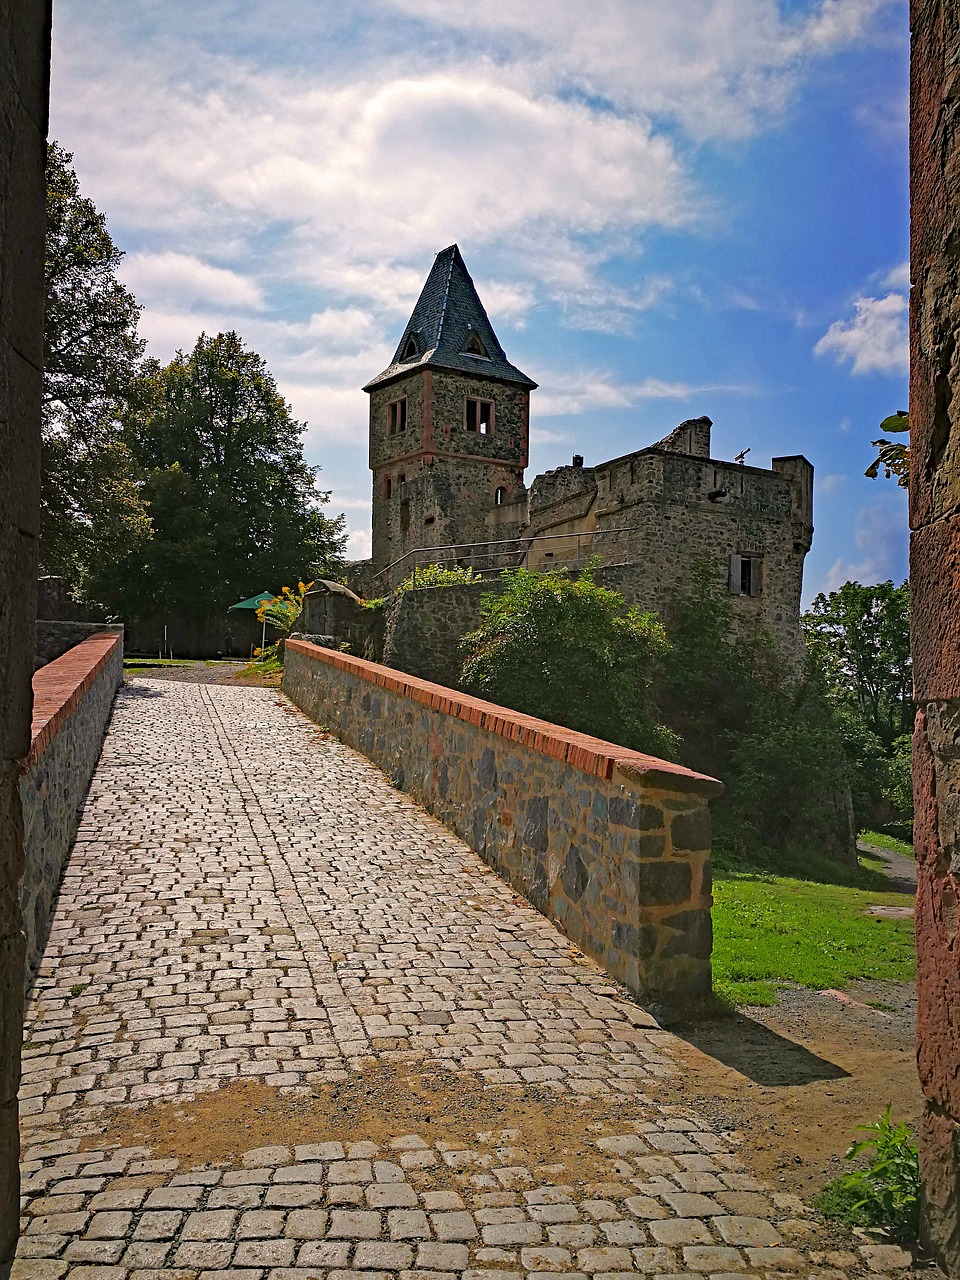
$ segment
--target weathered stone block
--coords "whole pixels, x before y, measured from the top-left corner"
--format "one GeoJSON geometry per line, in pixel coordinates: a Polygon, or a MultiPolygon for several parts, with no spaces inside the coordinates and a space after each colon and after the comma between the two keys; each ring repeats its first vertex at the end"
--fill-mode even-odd
{"type": "Polygon", "coordinates": [[[629,865],[628,870],[636,885],[636,893],[641,906],[661,906],[685,903],[690,900],[692,891],[692,872],[689,863],[677,861],[635,862],[629,865]]]}
{"type": "Polygon", "coordinates": [[[671,826],[671,840],[674,849],[695,851],[709,849],[711,840],[711,826],[709,809],[700,808],[693,811],[679,814],[673,819],[671,826]]]}

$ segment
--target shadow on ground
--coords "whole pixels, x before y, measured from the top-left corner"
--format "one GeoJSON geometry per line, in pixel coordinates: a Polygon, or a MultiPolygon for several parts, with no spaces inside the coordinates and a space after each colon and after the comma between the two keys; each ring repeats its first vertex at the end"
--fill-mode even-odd
{"type": "Polygon", "coordinates": [[[684,1028],[675,1033],[698,1050],[751,1080],[766,1087],[803,1085],[817,1081],[844,1079],[850,1074],[847,1070],[742,1013],[737,1013],[732,1017],[684,1028]]]}

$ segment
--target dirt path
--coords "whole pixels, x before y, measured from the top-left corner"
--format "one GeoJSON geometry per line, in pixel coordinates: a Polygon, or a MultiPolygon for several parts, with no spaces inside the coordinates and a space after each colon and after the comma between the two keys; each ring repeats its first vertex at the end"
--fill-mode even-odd
{"type": "Polygon", "coordinates": [[[922,1102],[914,1057],[915,989],[909,984],[860,984],[839,994],[795,988],[781,991],[775,1008],[743,1010],[734,1018],[699,1024],[681,1031],[683,1057],[688,1067],[679,1086],[683,1100],[701,1107],[713,1123],[740,1135],[758,1175],[775,1187],[808,1197],[848,1167],[842,1157],[859,1124],[877,1119],[889,1101],[897,1117],[916,1123],[922,1102]],[[884,1004],[883,1010],[870,1007],[870,1001],[884,1004]]]}
{"type": "Polygon", "coordinates": [[[857,849],[868,854],[884,863],[885,870],[891,881],[891,890],[896,892],[915,893],[917,885],[917,871],[915,858],[863,841],[857,841],[857,849]]]}

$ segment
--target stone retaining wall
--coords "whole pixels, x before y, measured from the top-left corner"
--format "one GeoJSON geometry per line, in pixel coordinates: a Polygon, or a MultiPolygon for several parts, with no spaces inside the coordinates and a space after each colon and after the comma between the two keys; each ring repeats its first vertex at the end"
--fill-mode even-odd
{"type": "Polygon", "coordinates": [[[65,864],[78,826],[78,816],[96,766],[115,694],[123,675],[122,632],[102,632],[90,637],[35,673],[33,680],[34,702],[31,749],[22,766],[19,789],[24,821],[25,867],[21,885],[21,902],[26,940],[26,973],[28,986],[40,963],[65,864]]]}
{"type": "Polygon", "coordinates": [[[294,639],[286,645],[283,690],[306,714],[377,764],[394,782],[454,831],[607,972],[642,997],[684,1006],[708,996],[711,983],[711,891],[709,798],[723,790],[720,782],[669,763],[540,721],[372,663],[294,639]]]}
{"type": "Polygon", "coordinates": [[[488,583],[455,584],[402,592],[394,595],[388,606],[383,651],[384,665],[451,687],[457,687],[464,660],[461,641],[479,625],[481,613],[481,595],[499,592],[500,583],[488,583]]]}

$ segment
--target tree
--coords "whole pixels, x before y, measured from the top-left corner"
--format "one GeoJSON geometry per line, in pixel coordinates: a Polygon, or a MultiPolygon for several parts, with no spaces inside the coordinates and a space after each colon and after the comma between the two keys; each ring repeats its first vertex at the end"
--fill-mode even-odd
{"type": "MultiPolygon", "coordinates": [[[[909,443],[903,444],[882,438],[872,442],[872,446],[879,451],[864,473],[868,478],[876,479],[882,467],[887,479],[896,477],[899,487],[909,488],[910,448],[909,443]]],[[[909,415],[907,410],[900,410],[886,418],[880,424],[881,430],[896,434],[909,433],[909,415]]]]}
{"type": "Polygon", "coordinates": [[[331,496],[316,489],[317,468],[305,463],[300,439],[305,425],[295,420],[261,357],[245,347],[235,331],[210,337],[202,333],[190,355],[179,352],[167,367],[148,359],[133,384],[125,418],[127,443],[146,478],[143,489],[154,527],[153,541],[119,565],[114,590],[115,603],[130,616],[156,610],[196,613],[223,609],[238,599],[300,579],[331,576],[340,568],[345,540],[344,517],[326,518],[318,508],[331,496]]]}
{"type": "Polygon", "coordinates": [[[64,575],[77,592],[86,589],[94,563],[115,559],[150,538],[150,524],[136,484],[134,463],[124,439],[119,415],[145,347],[137,332],[139,309],[133,296],[115,277],[121,256],[93,202],[82,196],[70,154],[51,141],[47,156],[47,206],[40,553],[42,570],[64,575]]]}
{"type": "Polygon", "coordinates": [[[906,581],[898,587],[891,581],[874,585],[846,582],[838,591],[818,595],[802,621],[809,648],[820,664],[835,703],[856,707],[868,729],[877,737],[888,755],[898,739],[912,730],[914,716],[909,617],[909,587],[906,581]]]}
{"type": "Polygon", "coordinates": [[[829,697],[833,703],[852,772],[854,805],[858,828],[890,821],[892,809],[909,818],[913,811],[909,780],[913,711],[908,582],[896,587],[890,581],[872,586],[849,582],[835,592],[818,595],[802,621],[811,655],[822,671],[829,697]]]}
{"type": "Polygon", "coordinates": [[[462,684],[467,690],[527,714],[653,754],[672,756],[676,748],[675,737],[654,718],[649,692],[654,664],[667,650],[665,633],[654,615],[627,606],[623,597],[594,583],[589,567],[574,578],[562,571],[540,574],[521,569],[506,571],[501,577],[501,593],[483,597],[481,624],[464,642],[468,653],[462,684]]]}
{"type": "Polygon", "coordinates": [[[782,854],[792,845],[814,844],[845,860],[854,854],[846,791],[852,779],[836,717],[815,664],[798,667],[786,664],[771,636],[760,625],[748,630],[735,624],[733,598],[719,586],[708,563],[695,566],[687,592],[671,601],[664,616],[670,646],[656,690],[659,714],[679,736],[681,762],[724,781],[727,790],[715,810],[718,845],[753,860],[766,849],[782,854]]]}

